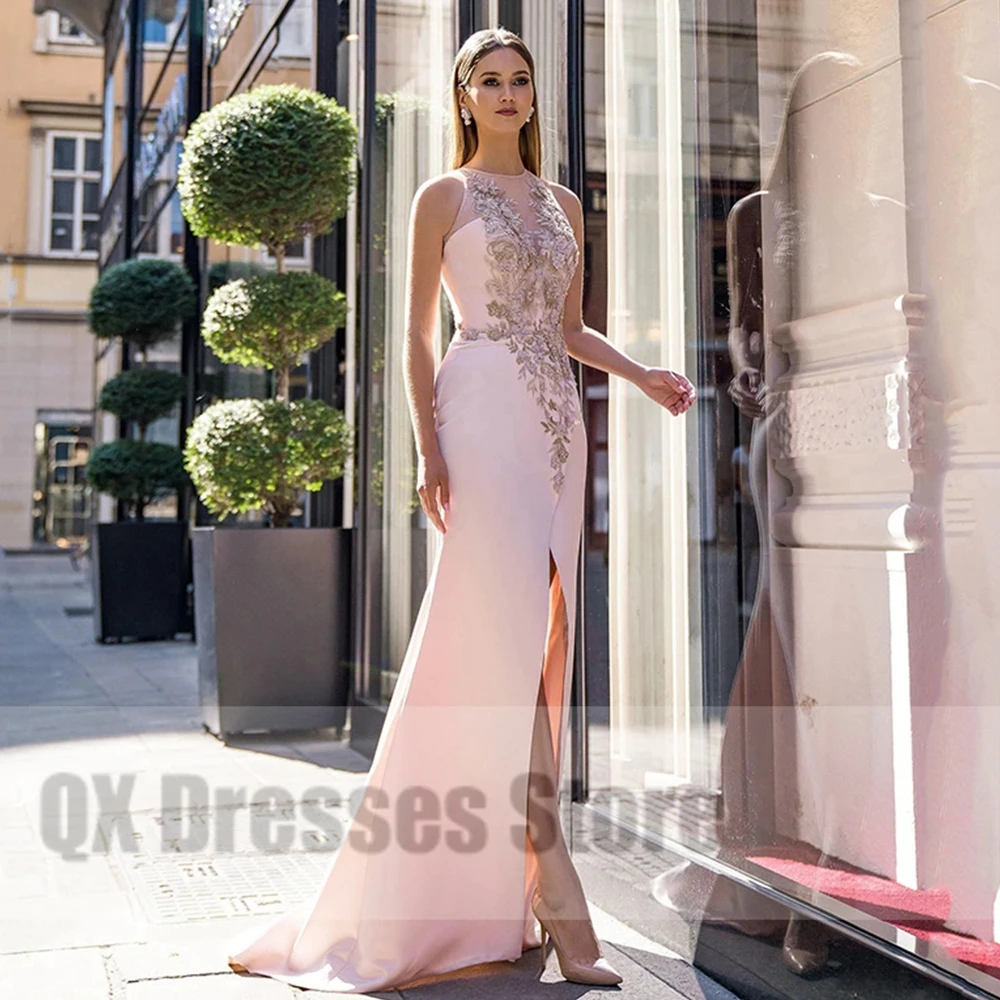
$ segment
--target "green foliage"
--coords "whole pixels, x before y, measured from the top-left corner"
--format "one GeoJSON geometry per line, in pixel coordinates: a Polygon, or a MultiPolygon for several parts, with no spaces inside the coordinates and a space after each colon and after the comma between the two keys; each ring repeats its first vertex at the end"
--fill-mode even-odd
{"type": "MultiPolygon", "coordinates": [[[[374,506],[382,508],[385,502],[384,459],[380,457],[373,463],[369,480],[369,495],[374,506]]],[[[416,490],[418,466],[415,460],[411,465],[410,470],[409,497],[403,510],[408,514],[412,514],[420,508],[421,504],[419,496],[416,490]]]]}
{"type": "MultiPolygon", "coordinates": [[[[98,337],[119,338],[134,345],[144,356],[149,347],[172,336],[181,321],[197,309],[197,292],[186,270],[170,260],[138,258],[107,267],[92,290],[89,308],[90,327],[98,337]]],[[[125,503],[131,516],[143,521],[146,505],[180,488],[187,480],[180,449],[165,444],[124,439],[102,444],[92,452],[87,465],[88,479],[93,488],[125,503]]],[[[141,368],[120,373],[103,385],[99,407],[137,425],[144,440],[148,424],[168,414],[183,394],[184,383],[181,376],[160,370],[141,368]]]]}
{"type": "Polygon", "coordinates": [[[345,213],[353,182],[358,128],[348,112],[334,100],[291,84],[263,85],[225,101],[200,116],[188,129],[177,180],[182,211],[194,233],[225,243],[254,247],[263,244],[276,255],[287,243],[329,231],[334,221],[345,213]]]}
{"type": "Polygon", "coordinates": [[[145,507],[150,503],[180,488],[187,479],[179,449],[165,444],[127,440],[118,440],[100,445],[91,453],[87,466],[88,481],[98,492],[108,494],[126,504],[137,520],[143,520],[145,507]]]}
{"type": "Polygon", "coordinates": [[[104,384],[99,401],[100,409],[137,424],[143,437],[149,424],[157,419],[168,415],[184,394],[184,380],[181,375],[157,369],[131,369],[120,373],[104,384]]]}
{"type": "Polygon", "coordinates": [[[264,508],[271,516],[272,526],[286,526],[298,503],[301,490],[318,491],[324,481],[340,477],[352,448],[351,429],[341,412],[318,400],[295,401],[238,399],[216,403],[199,416],[190,427],[184,455],[185,465],[206,507],[218,516],[264,508]]]}
{"type": "Polygon", "coordinates": [[[324,481],[340,477],[353,448],[351,429],[341,412],[317,400],[288,402],[289,372],[303,354],[324,344],[346,320],[346,300],[333,283],[313,273],[283,273],[286,244],[326,232],[346,211],[355,176],[357,130],[351,115],[334,100],[293,85],[261,86],[226,101],[200,116],[187,131],[178,182],[182,211],[196,235],[254,248],[264,244],[275,258],[277,272],[261,273],[260,265],[214,265],[209,274],[211,293],[203,320],[203,339],[223,362],[276,369],[277,400],[239,399],[216,403],[195,420],[189,430],[184,455],[186,467],[205,505],[218,516],[266,509],[274,526],[287,526],[304,490],[317,491],[324,481]]]}
{"type": "Polygon", "coordinates": [[[224,260],[214,262],[208,267],[206,277],[209,296],[227,282],[242,278],[248,278],[270,273],[270,268],[263,264],[251,261],[228,261],[224,260]]]}
{"type": "Polygon", "coordinates": [[[346,297],[338,291],[335,284],[315,273],[288,272],[232,281],[216,290],[207,304],[203,319],[203,339],[222,361],[247,366],[261,365],[281,371],[294,366],[302,354],[315,349],[330,339],[346,319],[346,297]]]}
{"type": "Polygon", "coordinates": [[[143,353],[151,346],[173,334],[181,320],[194,313],[197,303],[196,289],[185,269],[172,261],[160,259],[136,258],[113,265],[102,273],[91,293],[88,318],[91,329],[98,337],[109,338],[120,337],[133,344],[143,353]]]}
{"type": "Polygon", "coordinates": [[[422,115],[430,112],[431,104],[427,99],[419,95],[399,92],[377,92],[375,96],[375,124],[377,137],[385,138],[389,129],[394,123],[397,116],[404,115],[422,115]]]}

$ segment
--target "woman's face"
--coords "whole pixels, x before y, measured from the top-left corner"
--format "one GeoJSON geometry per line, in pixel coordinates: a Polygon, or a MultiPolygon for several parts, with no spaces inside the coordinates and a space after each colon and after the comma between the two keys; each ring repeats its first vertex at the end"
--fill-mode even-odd
{"type": "Polygon", "coordinates": [[[469,89],[460,95],[460,104],[470,110],[480,131],[517,132],[525,122],[533,100],[533,88],[527,63],[513,48],[504,46],[492,51],[480,59],[474,68],[469,83],[469,89]]]}

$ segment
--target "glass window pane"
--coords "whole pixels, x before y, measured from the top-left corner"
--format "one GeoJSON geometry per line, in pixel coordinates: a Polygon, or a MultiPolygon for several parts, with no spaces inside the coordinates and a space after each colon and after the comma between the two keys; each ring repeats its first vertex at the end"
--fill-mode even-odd
{"type": "Polygon", "coordinates": [[[95,214],[99,212],[100,208],[100,186],[99,182],[85,182],[83,196],[83,211],[87,214],[95,214]]]}
{"type": "Polygon", "coordinates": [[[74,171],[76,167],[76,152],[77,140],[72,137],[55,137],[53,144],[53,170],[74,171]]]}
{"type": "Polygon", "coordinates": [[[50,245],[53,250],[72,250],[72,219],[53,219],[51,224],[50,237],[50,245]]]}
{"type": "Polygon", "coordinates": [[[87,139],[85,142],[84,165],[84,170],[88,172],[100,172],[101,168],[101,141],[98,139],[87,139]]]}
{"type": "Polygon", "coordinates": [[[83,37],[80,30],[70,18],[63,16],[59,16],[58,21],[58,34],[62,37],[66,37],[79,38],[83,37]]]}
{"type": "Polygon", "coordinates": [[[52,213],[57,214],[72,214],[74,210],[74,194],[75,182],[71,180],[54,180],[52,187],[52,213]]]}
{"type": "MultiPolygon", "coordinates": [[[[829,892],[846,908],[837,914],[890,940],[907,941],[921,961],[961,960],[984,995],[1000,996],[1000,860],[995,837],[1000,785],[995,645],[1000,619],[991,600],[1000,574],[990,503],[998,481],[991,356],[997,189],[989,168],[1000,119],[985,112],[1000,63],[997,33],[965,4],[950,4],[947,24],[893,0],[762,2],[758,0],[586,0],[596,28],[594,106],[586,108],[589,182],[608,182],[606,235],[606,290],[587,288],[606,309],[608,338],[637,360],[683,370],[698,381],[699,401],[680,422],[647,405],[621,380],[611,380],[607,474],[612,505],[608,632],[591,643],[610,659],[609,703],[587,729],[589,801],[604,817],[619,817],[657,847],[686,844],[688,859],[657,874],[654,897],[699,932],[704,972],[734,969],[708,952],[772,925],[780,971],[794,925],[766,899],[712,884],[691,850],[814,900],[829,892]],[[724,939],[707,926],[733,917],[724,939]]],[[[884,990],[851,982],[856,995],[888,996],[901,970],[890,968],[884,990]]],[[[726,985],[741,997],[760,987],[737,974],[726,985]]],[[[595,658],[587,648],[587,692],[595,658]]],[[[867,956],[865,977],[880,968],[867,956]]]]}
{"type": "Polygon", "coordinates": [[[162,22],[153,18],[147,18],[145,22],[144,35],[144,41],[147,43],[165,43],[167,39],[168,26],[162,22]]]}
{"type": "MultiPolygon", "coordinates": [[[[372,299],[375,319],[369,331],[373,352],[382,362],[369,373],[372,410],[366,445],[371,457],[371,478],[361,496],[366,499],[371,530],[368,587],[372,596],[370,650],[371,672],[358,683],[375,700],[388,701],[395,684],[438,540],[422,511],[415,489],[416,457],[408,418],[395,318],[397,305],[404,297],[404,271],[387,263],[405,257],[407,221],[413,194],[425,180],[450,168],[443,139],[447,107],[441,96],[448,93],[447,74],[454,54],[455,4],[448,0],[430,0],[400,18],[397,3],[378,3],[379,16],[386,26],[377,33],[376,89],[385,107],[393,111],[377,120],[373,172],[373,226],[375,230],[372,299]]],[[[442,322],[442,341],[451,335],[442,322]]]]}
{"type": "Polygon", "coordinates": [[[97,251],[99,242],[99,220],[95,219],[93,220],[84,220],[82,227],[82,244],[81,249],[86,252],[97,251]]]}
{"type": "Polygon", "coordinates": [[[184,224],[180,206],[179,193],[175,190],[172,196],[169,209],[170,225],[170,239],[171,253],[182,254],[184,245],[184,224]]]}

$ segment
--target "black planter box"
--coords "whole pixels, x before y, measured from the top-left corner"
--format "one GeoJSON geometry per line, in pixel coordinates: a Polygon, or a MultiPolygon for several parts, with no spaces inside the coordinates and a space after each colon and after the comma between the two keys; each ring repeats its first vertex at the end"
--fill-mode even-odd
{"type": "Polygon", "coordinates": [[[186,611],[186,592],[188,529],[186,523],[174,521],[148,521],[96,524],[94,532],[92,550],[92,575],[95,637],[99,643],[112,639],[173,639],[175,635],[190,630],[189,617],[186,611]]]}
{"type": "Polygon", "coordinates": [[[202,720],[207,730],[221,737],[244,732],[344,728],[350,683],[351,528],[195,528],[192,533],[195,613],[202,720]]]}

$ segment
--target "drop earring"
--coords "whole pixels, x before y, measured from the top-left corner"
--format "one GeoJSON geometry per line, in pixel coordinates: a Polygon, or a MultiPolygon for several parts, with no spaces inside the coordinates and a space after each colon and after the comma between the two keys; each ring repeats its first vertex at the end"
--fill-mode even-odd
{"type": "Polygon", "coordinates": [[[462,107],[460,111],[461,116],[463,121],[466,126],[472,125],[472,116],[470,111],[466,108],[462,107]]]}
{"type": "Polygon", "coordinates": [[[526,117],[525,122],[526,123],[530,121],[532,117],[534,112],[534,108],[530,108],[526,117]]]}

